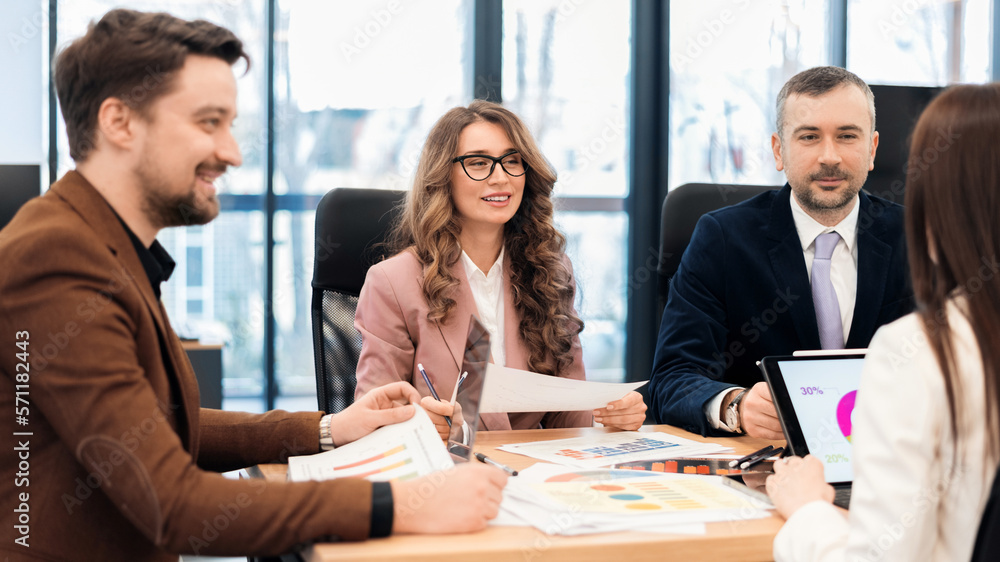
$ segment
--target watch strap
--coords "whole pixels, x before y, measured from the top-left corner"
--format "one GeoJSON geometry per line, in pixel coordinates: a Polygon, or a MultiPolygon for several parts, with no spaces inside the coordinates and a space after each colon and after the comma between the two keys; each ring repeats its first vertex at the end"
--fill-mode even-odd
{"type": "Polygon", "coordinates": [[[335,447],[333,440],[331,429],[331,423],[333,414],[327,414],[320,419],[319,430],[319,442],[321,451],[333,450],[335,447]]]}
{"type": "Polygon", "coordinates": [[[723,402],[722,420],[723,424],[731,431],[737,433],[743,433],[741,402],[746,395],[747,389],[741,388],[732,399],[723,402]],[[730,421],[730,412],[732,412],[735,423],[735,427],[730,421]]]}

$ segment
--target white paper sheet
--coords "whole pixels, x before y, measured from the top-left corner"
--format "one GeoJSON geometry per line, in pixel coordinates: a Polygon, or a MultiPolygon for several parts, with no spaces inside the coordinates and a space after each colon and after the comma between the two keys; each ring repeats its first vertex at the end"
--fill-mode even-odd
{"type": "Polygon", "coordinates": [[[537,373],[504,367],[488,363],[480,408],[481,413],[578,411],[602,408],[612,401],[620,399],[629,392],[644,385],[647,381],[628,383],[608,383],[584,381],[544,375],[537,373]]]}
{"type": "Polygon", "coordinates": [[[288,479],[294,481],[321,480],[345,477],[359,477],[374,481],[407,480],[452,467],[454,463],[429,418],[422,408],[416,407],[415,415],[407,421],[380,428],[356,441],[322,453],[289,458],[288,479]]]}

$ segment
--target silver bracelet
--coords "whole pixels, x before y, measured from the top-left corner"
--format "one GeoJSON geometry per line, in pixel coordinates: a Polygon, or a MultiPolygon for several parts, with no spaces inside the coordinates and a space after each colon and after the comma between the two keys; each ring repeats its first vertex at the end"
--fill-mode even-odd
{"type": "Polygon", "coordinates": [[[331,431],[331,423],[333,414],[327,414],[322,417],[320,421],[319,434],[320,438],[319,441],[321,451],[333,450],[335,447],[331,431]]]}

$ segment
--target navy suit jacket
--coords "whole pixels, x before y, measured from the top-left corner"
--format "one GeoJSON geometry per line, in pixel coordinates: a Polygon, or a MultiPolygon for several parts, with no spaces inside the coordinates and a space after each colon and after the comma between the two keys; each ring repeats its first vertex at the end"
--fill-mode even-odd
{"type": "MultiPolygon", "coordinates": [[[[796,350],[821,348],[809,280],[800,240],[791,214],[789,185],[783,189],[767,192],[739,204],[708,213],[699,220],[671,286],[660,329],[650,384],[650,404],[655,420],[705,435],[726,434],[711,427],[703,411],[705,403],[732,384],[748,388],[763,378],[755,362],[767,355],[786,355],[796,350]]],[[[902,206],[861,192],[858,223],[858,271],[856,305],[846,348],[866,348],[877,328],[913,310],[913,295],[907,267],[902,206]]]]}

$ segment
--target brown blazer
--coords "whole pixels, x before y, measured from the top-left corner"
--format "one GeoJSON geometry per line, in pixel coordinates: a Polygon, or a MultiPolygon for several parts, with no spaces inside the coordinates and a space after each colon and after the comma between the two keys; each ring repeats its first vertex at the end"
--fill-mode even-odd
{"type": "MultiPolygon", "coordinates": [[[[452,395],[462,363],[470,315],[478,313],[465,271],[460,261],[453,266],[452,273],[460,282],[455,297],[456,305],[443,325],[429,322],[427,316],[429,308],[422,292],[422,266],[414,254],[408,250],[376,265],[369,270],[358,301],[355,325],[362,335],[363,342],[357,370],[356,396],[360,397],[372,389],[399,380],[411,382],[424,397],[431,394],[417,368],[418,363],[423,365],[441,398],[446,400],[452,395]]],[[[577,412],[542,412],[499,414],[482,414],[481,420],[487,430],[524,429],[592,426],[593,419],[590,411],[577,412]]],[[[508,272],[505,265],[504,276],[504,318],[506,366],[527,371],[527,352],[519,331],[520,320],[514,307],[508,272]]],[[[573,362],[559,376],[581,380],[586,379],[579,338],[575,336],[573,362]]]]}
{"type": "Polygon", "coordinates": [[[295,414],[277,411],[259,415],[200,408],[195,375],[145,274],[128,235],[102,196],[77,172],[69,172],[43,196],[27,203],[0,235],[0,405],[4,452],[0,458],[0,554],[15,560],[178,560],[177,552],[210,555],[266,554],[292,550],[295,545],[330,534],[354,541],[368,536],[371,510],[371,483],[351,479],[311,483],[282,483],[227,479],[216,472],[318,452],[318,412],[295,414]],[[28,332],[29,373],[27,425],[15,425],[15,374],[23,372],[15,345],[16,332],[28,332]],[[28,548],[15,543],[20,494],[28,493],[28,548]],[[28,477],[16,479],[20,459],[13,449],[26,442],[28,477]]]}

